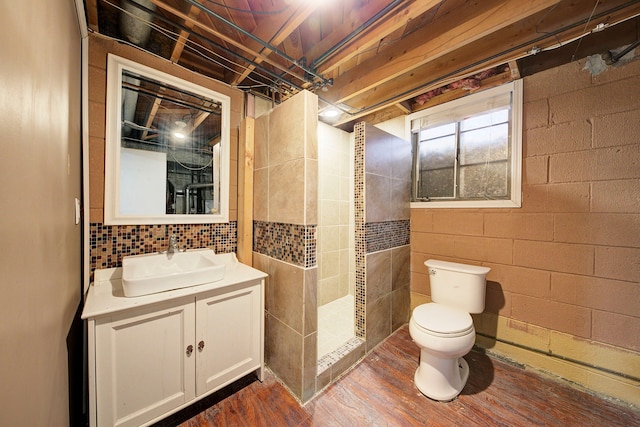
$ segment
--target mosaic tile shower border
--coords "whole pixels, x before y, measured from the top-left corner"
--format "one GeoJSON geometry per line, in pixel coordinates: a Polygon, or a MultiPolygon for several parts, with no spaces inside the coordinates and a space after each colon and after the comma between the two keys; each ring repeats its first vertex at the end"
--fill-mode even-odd
{"type": "Polygon", "coordinates": [[[316,267],[317,247],[317,225],[306,225],[292,224],[258,221],[254,221],[253,226],[253,251],[273,258],[305,268],[316,267]]]}
{"type": "Polygon", "coordinates": [[[370,253],[407,245],[410,243],[410,220],[397,220],[395,221],[390,221],[370,223],[365,224],[366,253],[370,253]]]}
{"type": "Polygon", "coordinates": [[[365,122],[359,122],[354,125],[354,177],[355,245],[355,332],[356,337],[366,339],[366,269],[366,235],[365,212],[365,169],[364,165],[365,153],[365,122]]]}
{"type": "Polygon", "coordinates": [[[328,369],[342,358],[358,348],[365,343],[363,339],[354,337],[352,338],[340,347],[333,351],[325,355],[318,360],[317,367],[317,376],[328,369]]]}
{"type": "Polygon", "coordinates": [[[195,248],[210,247],[217,253],[228,253],[237,251],[237,241],[238,233],[236,220],[228,223],[204,224],[174,224],[152,225],[122,225],[110,226],[99,223],[90,223],[90,241],[91,275],[95,269],[119,267],[122,265],[122,257],[166,250],[170,235],[175,234],[178,238],[179,247],[195,248]]]}

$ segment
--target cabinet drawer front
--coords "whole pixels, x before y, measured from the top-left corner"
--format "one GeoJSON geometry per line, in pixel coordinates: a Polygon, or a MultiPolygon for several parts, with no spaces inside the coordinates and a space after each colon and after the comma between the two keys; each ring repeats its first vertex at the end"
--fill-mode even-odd
{"type": "Polygon", "coordinates": [[[96,325],[96,368],[97,402],[99,425],[137,426],[185,403],[194,398],[194,380],[192,372],[195,368],[195,354],[187,355],[186,348],[194,343],[194,333],[193,326],[195,311],[192,297],[186,305],[175,305],[175,301],[170,307],[155,306],[97,320],[96,325]]]}

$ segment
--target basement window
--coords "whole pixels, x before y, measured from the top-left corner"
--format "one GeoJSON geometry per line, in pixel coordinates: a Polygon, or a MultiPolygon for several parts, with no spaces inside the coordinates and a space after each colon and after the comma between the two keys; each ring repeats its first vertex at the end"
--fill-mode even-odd
{"type": "Polygon", "coordinates": [[[408,116],[413,150],[413,178],[411,207],[422,208],[485,208],[505,207],[512,208],[521,206],[522,134],[522,81],[518,80],[501,86],[467,96],[408,116]]]}

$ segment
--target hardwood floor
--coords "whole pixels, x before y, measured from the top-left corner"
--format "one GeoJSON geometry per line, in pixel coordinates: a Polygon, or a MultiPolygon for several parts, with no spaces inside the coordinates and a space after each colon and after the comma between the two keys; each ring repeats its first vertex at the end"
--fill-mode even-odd
{"type": "Polygon", "coordinates": [[[450,403],[435,402],[423,396],[413,385],[413,376],[418,363],[418,348],[410,339],[407,326],[403,326],[348,373],[304,406],[300,405],[268,370],[264,384],[252,378],[246,378],[202,401],[200,406],[175,415],[157,426],[202,427],[221,426],[456,426],[640,426],[640,411],[612,403],[553,380],[474,351],[465,356],[470,366],[470,379],[459,397],[450,403]]]}

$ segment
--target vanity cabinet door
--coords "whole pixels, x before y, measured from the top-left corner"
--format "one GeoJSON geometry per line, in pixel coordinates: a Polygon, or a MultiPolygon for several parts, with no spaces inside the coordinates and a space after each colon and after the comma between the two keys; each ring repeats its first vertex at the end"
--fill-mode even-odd
{"type": "Polygon", "coordinates": [[[182,300],[133,310],[96,319],[95,328],[95,356],[97,419],[99,426],[139,426],[178,407],[195,398],[195,360],[194,335],[195,310],[193,296],[182,300]]]}
{"type": "Polygon", "coordinates": [[[231,291],[227,290],[223,293],[209,293],[199,296],[196,300],[196,344],[198,355],[196,370],[196,394],[200,395],[209,391],[220,388],[259,368],[258,375],[262,377],[263,357],[263,343],[262,330],[263,302],[261,281],[254,285],[241,287],[231,291]]]}

